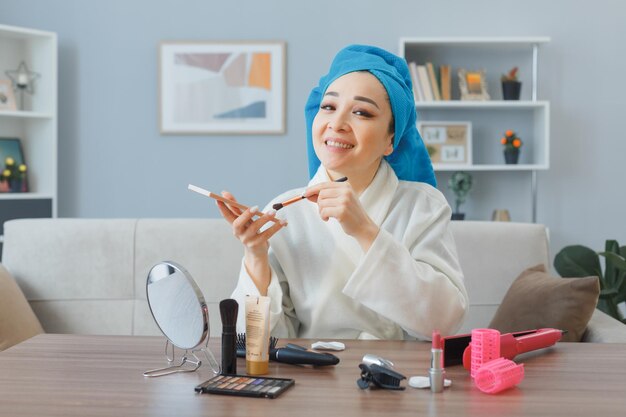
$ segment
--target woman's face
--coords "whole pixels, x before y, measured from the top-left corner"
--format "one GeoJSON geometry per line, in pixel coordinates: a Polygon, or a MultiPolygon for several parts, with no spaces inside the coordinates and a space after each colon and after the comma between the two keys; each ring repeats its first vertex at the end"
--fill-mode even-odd
{"type": "Polygon", "coordinates": [[[393,150],[393,134],[389,130],[392,117],[392,113],[386,90],[377,78],[369,72],[352,72],[338,78],[327,88],[312,127],[313,144],[317,156],[332,177],[347,176],[351,179],[363,178],[371,180],[375,174],[383,156],[389,155],[393,150]]]}

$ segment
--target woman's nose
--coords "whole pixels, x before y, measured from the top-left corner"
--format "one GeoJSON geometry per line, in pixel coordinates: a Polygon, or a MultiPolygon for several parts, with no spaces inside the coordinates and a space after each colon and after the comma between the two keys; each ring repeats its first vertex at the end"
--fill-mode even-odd
{"type": "Polygon", "coordinates": [[[349,130],[349,124],[347,119],[347,115],[343,112],[337,111],[333,113],[329,122],[329,126],[332,130],[339,131],[349,130]]]}

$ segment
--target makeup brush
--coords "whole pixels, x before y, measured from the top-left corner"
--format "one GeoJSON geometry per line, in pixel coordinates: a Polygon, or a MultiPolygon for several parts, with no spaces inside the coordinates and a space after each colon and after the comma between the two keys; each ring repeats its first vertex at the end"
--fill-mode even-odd
{"type": "MultiPolygon", "coordinates": [[[[306,198],[304,195],[300,195],[302,196],[297,196],[287,200],[281,203],[277,203],[272,206],[274,210],[279,210],[284,207],[291,204],[306,198]]],[[[347,177],[343,177],[333,181],[336,182],[344,182],[348,180],[348,178],[347,177]]]]}
{"type": "Polygon", "coordinates": [[[222,334],[221,356],[222,360],[222,374],[237,374],[236,331],[236,324],[238,312],[238,304],[236,300],[232,299],[225,299],[220,302],[219,306],[223,329],[222,334]]]}

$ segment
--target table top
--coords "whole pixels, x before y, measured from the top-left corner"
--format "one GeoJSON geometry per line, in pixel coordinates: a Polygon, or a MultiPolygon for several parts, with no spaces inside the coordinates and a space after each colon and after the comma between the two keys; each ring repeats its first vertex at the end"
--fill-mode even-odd
{"type": "MultiPolygon", "coordinates": [[[[559,343],[553,347],[519,356],[516,360],[525,364],[525,379],[516,387],[496,395],[484,394],[477,389],[462,366],[448,367],[446,376],[454,382],[441,394],[409,387],[404,391],[360,390],[355,383],[361,374],[358,365],[365,353],[374,353],[393,361],[397,370],[407,376],[427,375],[430,355],[428,343],[409,341],[367,341],[345,340],[346,350],[335,354],[342,360],[338,366],[316,368],[270,362],[270,377],[294,378],[296,384],[276,399],[237,397],[194,393],[194,387],[213,376],[207,364],[194,373],[182,373],[149,379],[142,375],[144,371],[167,365],[164,354],[165,340],[158,337],[62,335],[42,334],[0,353],[0,416],[207,416],[218,415],[255,417],[260,416],[367,416],[371,415],[486,416],[492,415],[523,416],[621,415],[626,407],[626,344],[559,343]]],[[[219,361],[219,338],[212,338],[209,345],[219,361]]],[[[245,370],[245,359],[239,359],[238,370],[245,370]]],[[[289,340],[307,346],[311,340],[289,340]]],[[[287,340],[280,340],[278,346],[284,345],[287,340]]]]}

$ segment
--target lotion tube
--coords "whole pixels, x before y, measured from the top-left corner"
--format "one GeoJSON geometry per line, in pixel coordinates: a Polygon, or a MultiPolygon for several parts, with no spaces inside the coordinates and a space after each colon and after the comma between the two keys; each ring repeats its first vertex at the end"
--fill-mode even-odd
{"type": "Polygon", "coordinates": [[[269,373],[269,320],[270,298],[266,296],[247,296],[245,307],[246,331],[246,372],[250,375],[263,375],[269,373]]]}

